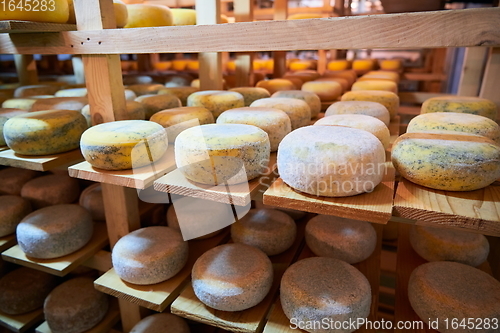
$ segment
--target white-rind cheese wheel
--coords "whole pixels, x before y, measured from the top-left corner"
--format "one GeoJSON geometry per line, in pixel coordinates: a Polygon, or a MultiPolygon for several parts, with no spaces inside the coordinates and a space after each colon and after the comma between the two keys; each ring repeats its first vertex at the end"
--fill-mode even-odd
{"type": "Polygon", "coordinates": [[[44,315],[48,325],[52,333],[82,333],[87,331],[98,324],[104,317],[109,309],[108,296],[96,290],[92,279],[85,277],[79,277],[67,281],[55,288],[46,299],[44,303],[44,315]]]}
{"type": "Polygon", "coordinates": [[[22,251],[28,256],[41,259],[49,259],[61,257],[74,252],[85,246],[92,237],[93,229],[93,224],[90,214],[84,208],[77,205],[55,205],[37,210],[26,216],[18,225],[16,232],[18,243],[22,251]]]}
{"type": "Polygon", "coordinates": [[[454,262],[447,262],[442,261],[423,264],[415,269],[411,274],[408,286],[408,296],[412,307],[421,320],[427,323],[438,321],[438,331],[442,333],[489,333],[498,332],[498,327],[491,325],[487,327],[483,325],[469,328],[458,325],[452,327],[450,323],[452,319],[458,323],[467,322],[468,318],[474,318],[489,319],[489,323],[500,321],[500,282],[486,273],[470,266],[454,262]]]}
{"type": "Polygon", "coordinates": [[[307,91],[297,90],[285,90],[276,92],[272,96],[273,98],[282,97],[289,98],[293,98],[305,101],[309,105],[311,112],[311,117],[312,119],[316,118],[321,110],[321,101],[319,97],[315,93],[307,91]]]}
{"type": "Polygon", "coordinates": [[[21,190],[25,183],[39,175],[39,173],[35,171],[31,170],[18,168],[9,167],[4,169],[0,170],[0,179],[3,179],[0,183],[0,195],[6,195],[4,194],[15,195],[21,195],[21,190]]]}
{"type": "Polygon", "coordinates": [[[82,153],[87,162],[97,168],[108,170],[124,170],[134,168],[138,168],[153,163],[162,157],[168,148],[168,140],[166,132],[162,126],[154,122],[137,120],[125,120],[100,124],[92,127],[83,133],[80,144],[82,153]]]}
{"type": "Polygon", "coordinates": [[[211,111],[215,119],[223,112],[235,108],[244,107],[244,99],[242,95],[236,92],[232,91],[227,91],[209,90],[207,91],[200,91],[193,93],[188,97],[187,102],[188,106],[204,107],[211,111]]]}
{"type": "Polygon", "coordinates": [[[489,245],[488,241],[484,235],[465,231],[446,228],[417,226],[413,226],[410,230],[410,242],[413,248],[420,256],[428,261],[454,261],[473,266],[477,266],[483,263],[487,259],[489,252],[489,245]]]}
{"type": "Polygon", "coordinates": [[[105,211],[101,184],[97,183],[90,186],[85,189],[81,194],[79,200],[79,205],[83,207],[88,211],[89,211],[92,217],[92,220],[97,221],[105,221],[105,211]]]}
{"type": "Polygon", "coordinates": [[[376,118],[380,120],[387,126],[389,126],[390,120],[390,116],[389,112],[385,106],[381,104],[376,102],[366,101],[342,101],[340,102],[336,102],[329,106],[325,112],[325,117],[337,114],[359,114],[371,116],[376,118]]]}
{"type": "Polygon", "coordinates": [[[332,197],[350,196],[371,191],[380,183],[385,172],[385,151],[380,141],[372,134],[363,130],[339,126],[308,126],[293,131],[284,138],[280,144],[278,151],[277,162],[281,177],[285,183],[295,189],[309,194],[332,197]]]}
{"type": "Polygon", "coordinates": [[[139,102],[144,105],[145,109],[145,119],[148,119],[156,113],[163,110],[168,109],[177,108],[182,106],[180,99],[175,96],[170,94],[162,94],[160,95],[143,95],[138,97],[135,101],[139,102]]]}
{"type": "Polygon", "coordinates": [[[442,97],[436,97],[428,99],[422,104],[421,113],[445,112],[468,113],[483,116],[495,120],[497,119],[497,105],[492,101],[487,99],[476,97],[454,96],[444,96],[442,97]]]}
{"type": "Polygon", "coordinates": [[[391,120],[397,116],[399,105],[399,99],[398,95],[394,93],[389,91],[373,90],[359,90],[355,91],[350,91],[341,96],[341,101],[370,101],[379,103],[385,106],[389,112],[391,120]]]}
{"type": "Polygon", "coordinates": [[[20,109],[28,112],[32,110],[32,105],[36,102],[37,98],[29,97],[27,98],[14,98],[8,99],[2,102],[2,108],[11,108],[20,109]]]}
{"type": "Polygon", "coordinates": [[[114,269],[120,278],[127,282],[142,285],[156,284],[169,279],[175,275],[183,268],[187,261],[188,257],[188,246],[187,242],[183,241],[181,234],[172,228],[159,226],[138,229],[128,234],[121,238],[115,245],[112,252],[112,260],[114,269]]]}
{"type": "Polygon", "coordinates": [[[326,215],[319,215],[309,220],[306,226],[305,239],[307,244],[313,253],[321,257],[328,257],[338,259],[346,262],[352,264],[360,262],[368,258],[374,251],[377,241],[377,236],[375,230],[371,224],[367,222],[326,215]]]}
{"type": "Polygon", "coordinates": [[[287,134],[291,132],[291,123],[290,119],[286,113],[278,109],[254,107],[246,107],[242,108],[237,108],[223,112],[217,119],[217,124],[243,124],[252,125],[260,128],[268,134],[270,143],[271,152],[277,151],[279,143],[287,134]]]}
{"type": "Polygon", "coordinates": [[[233,184],[244,182],[256,178],[266,170],[270,155],[270,147],[269,138],[266,132],[254,126],[241,124],[208,124],[187,129],[179,134],[175,143],[175,157],[177,166],[186,178],[193,181],[209,185],[217,185],[226,183],[233,184]]]}
{"type": "Polygon", "coordinates": [[[6,236],[11,234],[15,232],[17,226],[22,219],[31,212],[31,206],[29,201],[19,196],[10,195],[1,196],[0,205],[0,237],[6,236]]]}
{"type": "Polygon", "coordinates": [[[192,270],[192,283],[195,294],[202,303],[217,310],[226,311],[241,311],[252,307],[261,302],[270,290],[273,279],[273,270],[271,261],[261,250],[244,244],[226,244],[214,248],[204,253],[195,263],[192,270]]]}
{"type": "Polygon", "coordinates": [[[321,329],[313,322],[324,323],[333,323],[356,322],[367,317],[370,313],[371,299],[371,288],[367,279],[359,270],[343,261],[337,259],[321,257],[314,257],[298,261],[289,267],[282,277],[280,289],[280,298],[283,311],[288,318],[303,323],[307,332],[324,332],[347,333],[352,332],[361,327],[361,325],[346,325],[339,329],[321,329]]]}
{"type": "Polygon", "coordinates": [[[241,243],[256,247],[269,256],[272,256],[283,252],[290,248],[295,241],[296,233],[296,227],[295,223],[291,217],[285,213],[274,209],[252,209],[241,219],[231,225],[231,234],[232,240],[236,243],[241,243]]]}
{"type": "Polygon", "coordinates": [[[189,327],[184,319],[178,316],[174,315],[170,313],[158,313],[146,317],[137,323],[132,329],[129,333],[190,333],[189,327]]]}
{"type": "Polygon", "coordinates": [[[81,135],[87,128],[87,123],[83,115],[77,111],[65,110],[54,110],[50,111],[31,112],[11,118],[5,123],[3,132],[7,145],[18,154],[29,155],[47,155],[60,153],[72,150],[78,148],[81,135]]]}
{"type": "Polygon", "coordinates": [[[264,98],[268,98],[272,96],[271,95],[267,89],[259,87],[236,87],[238,88],[233,88],[229,90],[232,91],[240,93],[244,98],[244,102],[245,108],[249,106],[256,100],[264,98]]]}
{"type": "Polygon", "coordinates": [[[30,201],[33,209],[37,209],[53,205],[74,203],[78,199],[80,192],[78,180],[67,175],[54,174],[38,177],[27,181],[23,186],[21,190],[20,195],[30,201]]]}
{"type": "Polygon", "coordinates": [[[384,148],[388,149],[390,142],[390,133],[388,127],[380,120],[370,116],[358,114],[338,114],[321,118],[313,124],[316,125],[333,125],[344,126],[364,130],[369,132],[376,136],[381,142],[384,148]]]}
{"type": "Polygon", "coordinates": [[[285,112],[289,117],[291,122],[292,130],[305,126],[309,125],[311,118],[311,110],[309,106],[305,101],[293,98],[277,97],[270,98],[265,98],[254,101],[249,107],[273,108],[281,110],[285,112]]]}

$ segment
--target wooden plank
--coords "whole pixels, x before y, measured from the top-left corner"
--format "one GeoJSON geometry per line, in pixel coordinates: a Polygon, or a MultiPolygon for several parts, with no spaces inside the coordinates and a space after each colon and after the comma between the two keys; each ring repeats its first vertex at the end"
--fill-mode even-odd
{"type": "Polygon", "coordinates": [[[0,237],[0,252],[2,252],[7,249],[15,245],[17,242],[15,234],[11,234],[6,236],[0,237]]]}
{"type": "Polygon", "coordinates": [[[182,270],[169,280],[157,284],[149,285],[137,285],[125,282],[119,277],[113,268],[108,271],[94,282],[95,288],[102,292],[152,310],[162,312],[171,304],[180,293],[189,280],[192,268],[196,260],[206,251],[218,245],[228,237],[227,231],[213,237],[203,240],[193,240],[189,241],[189,256],[188,261],[182,270]]]}
{"type": "Polygon", "coordinates": [[[333,198],[316,196],[296,191],[282,181],[279,177],[264,194],[263,199],[264,204],[274,206],[293,209],[321,214],[331,215],[377,223],[385,224],[391,218],[395,178],[395,170],[391,163],[387,161],[385,175],[381,183],[375,187],[374,192],[348,197],[341,197],[333,198]]]}
{"type": "MultiPolygon", "coordinates": [[[[498,96],[498,87],[500,84],[500,77],[498,74],[500,71],[500,48],[496,47],[491,49],[488,60],[486,66],[479,96],[483,98],[489,99],[495,102],[500,109],[500,96],[498,96]]],[[[500,119],[500,115],[499,115],[497,119],[500,119]]]]}
{"type": "Polygon", "coordinates": [[[55,32],[76,30],[76,25],[72,24],[47,23],[43,22],[20,21],[18,20],[8,20],[6,21],[0,21],[0,33],[25,33],[48,32],[55,32]]]}
{"type": "Polygon", "coordinates": [[[53,155],[35,156],[20,155],[15,153],[13,150],[8,149],[0,152],[0,165],[8,166],[39,171],[48,171],[55,168],[66,165],[70,163],[75,163],[83,160],[80,149],[77,149],[62,153],[53,155]]]}
{"type": "Polygon", "coordinates": [[[10,330],[10,331],[22,333],[28,330],[38,323],[43,320],[44,317],[42,308],[41,308],[25,314],[17,315],[8,315],[4,313],[0,312],[0,325],[10,330]]]}
{"type": "Polygon", "coordinates": [[[417,220],[421,223],[432,225],[439,225],[463,228],[476,231],[487,235],[500,236],[500,187],[497,182],[481,190],[462,192],[454,192],[435,190],[415,184],[405,179],[399,182],[394,200],[394,215],[400,217],[417,220]]]}
{"type": "Polygon", "coordinates": [[[89,242],[82,248],[77,251],[65,256],[53,259],[40,259],[28,257],[21,249],[18,244],[7,250],[2,253],[2,257],[4,260],[59,276],[64,276],[84,262],[108,244],[108,239],[105,225],[102,223],[95,223],[93,235],[89,242]]]}
{"type": "Polygon", "coordinates": [[[400,100],[401,103],[414,104],[421,104],[430,98],[436,97],[449,96],[449,94],[438,93],[420,92],[400,92],[398,93],[400,100]]]}
{"type": "MultiPolygon", "coordinates": [[[[94,327],[88,330],[83,333],[109,333],[113,326],[119,322],[120,314],[118,304],[115,300],[110,300],[109,309],[107,313],[103,319],[94,327]]],[[[48,324],[45,320],[43,323],[36,328],[35,333],[53,333],[48,324]]]]}
{"type": "MultiPolygon", "coordinates": [[[[286,61],[286,52],[277,50],[273,52],[273,78],[279,78],[284,76],[287,70],[286,61]]],[[[288,15],[288,0],[275,0],[273,10],[274,8],[273,20],[286,20],[288,15]]]]}
{"type": "Polygon", "coordinates": [[[249,204],[251,199],[258,191],[267,186],[274,178],[273,174],[276,168],[276,153],[272,153],[269,164],[265,173],[261,176],[252,180],[247,183],[243,183],[232,185],[223,185],[213,186],[192,182],[185,177],[178,168],[177,169],[158,179],[154,183],[154,189],[158,191],[194,197],[241,206],[245,206],[249,204]]]}
{"type": "MultiPolygon", "coordinates": [[[[19,83],[22,85],[33,85],[38,83],[38,77],[36,63],[35,59],[32,55],[28,55],[16,54],[14,57],[16,69],[19,79],[19,83]]],[[[1,25],[1,20],[0,23],[1,25]]]]}
{"type": "Polygon", "coordinates": [[[111,269],[112,267],[111,254],[112,253],[107,251],[101,250],[96,253],[82,264],[82,265],[90,268],[95,269],[101,272],[105,272],[111,269]]]}
{"type": "MultiPolygon", "coordinates": [[[[144,189],[152,185],[153,181],[176,168],[175,161],[173,145],[169,145],[167,151],[163,157],[159,160],[150,165],[139,168],[125,170],[113,171],[98,169],[91,166],[88,162],[84,161],[68,168],[69,175],[76,178],[94,181],[109,184],[139,189],[144,189]]],[[[0,163],[1,161],[1,152],[0,154],[0,163]]]]}
{"type": "Polygon", "coordinates": [[[483,75],[483,70],[485,66],[485,61],[488,54],[488,48],[480,47],[470,47],[465,50],[464,59],[461,70],[460,79],[457,94],[459,96],[478,96],[481,86],[481,82],[483,75]]]}
{"type": "Polygon", "coordinates": [[[402,80],[417,81],[442,81],[447,79],[447,75],[440,73],[403,73],[401,77],[402,80]]]}
{"type": "MultiPolygon", "coordinates": [[[[253,63],[253,55],[250,53],[245,54],[241,53],[237,54],[235,63],[236,65],[236,87],[254,86],[254,82],[252,81],[253,63]]],[[[252,0],[240,0],[234,2],[234,14],[236,22],[249,22],[253,21],[253,10],[254,4],[252,0]]]]}
{"type": "Polygon", "coordinates": [[[38,35],[28,34],[0,35],[0,54],[101,54],[235,52],[295,50],[386,48],[425,48],[448,47],[489,46],[500,46],[500,25],[500,8],[480,8],[478,9],[452,10],[429,12],[379,15],[266,22],[245,22],[229,24],[174,27],[159,27],[94,31],[77,31],[38,35]],[[216,36],[216,38],[205,38],[205,36],[216,36]]]}

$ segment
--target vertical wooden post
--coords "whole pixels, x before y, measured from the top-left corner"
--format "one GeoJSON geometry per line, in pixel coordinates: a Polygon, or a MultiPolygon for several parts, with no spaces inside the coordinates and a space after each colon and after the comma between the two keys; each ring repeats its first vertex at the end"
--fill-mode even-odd
{"type": "MultiPolygon", "coordinates": [[[[253,53],[241,53],[237,55],[236,62],[236,86],[253,86],[252,76],[253,68],[253,53]]],[[[234,13],[236,22],[249,22],[253,21],[253,0],[238,0],[234,2],[234,13]]]]}
{"type": "Polygon", "coordinates": [[[485,60],[488,53],[488,48],[484,47],[469,47],[465,49],[464,61],[462,67],[459,85],[457,94],[460,96],[478,96],[481,86],[481,82],[483,74],[483,70],[485,65],[485,60]]]}
{"type": "Polygon", "coordinates": [[[152,69],[152,63],[151,58],[149,54],[137,54],[138,70],[138,71],[142,73],[151,71],[152,69]]]}
{"type": "MultiPolygon", "coordinates": [[[[200,53],[198,58],[200,66],[199,72],[200,86],[201,90],[223,90],[222,77],[222,62],[221,53],[215,52],[211,52],[209,53],[200,53]]],[[[199,25],[218,24],[220,20],[220,0],[196,0],[196,6],[197,24],[199,25]]]]}
{"type": "Polygon", "coordinates": [[[327,58],[326,51],[324,50],[318,50],[318,54],[317,69],[318,73],[322,75],[326,72],[327,66],[327,58]]]}
{"type": "Polygon", "coordinates": [[[38,79],[36,63],[34,59],[33,55],[29,55],[15,54],[14,57],[15,63],[20,85],[33,85],[38,83],[38,79]]]}
{"type": "MultiPolygon", "coordinates": [[[[273,51],[274,66],[273,73],[273,78],[278,78],[284,76],[287,70],[286,65],[286,51],[273,51]]],[[[288,0],[274,0],[274,11],[273,20],[286,20],[288,15],[288,0]]]]}
{"type": "MultiPolygon", "coordinates": [[[[489,99],[496,103],[498,108],[500,108],[500,97],[498,93],[500,84],[500,76],[497,74],[500,73],[500,48],[492,48],[489,53],[489,57],[486,66],[479,96],[483,98],[489,99]]],[[[496,119],[500,119],[500,116],[496,119]]]]}
{"type": "Polygon", "coordinates": [[[73,56],[71,60],[72,60],[72,63],[76,84],[81,84],[85,83],[85,74],[83,62],[82,58],[79,56],[73,56]]]}

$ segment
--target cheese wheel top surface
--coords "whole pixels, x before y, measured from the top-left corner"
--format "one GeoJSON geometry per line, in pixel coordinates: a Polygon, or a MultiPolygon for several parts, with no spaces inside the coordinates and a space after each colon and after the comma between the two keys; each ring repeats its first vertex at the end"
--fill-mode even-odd
{"type": "Polygon", "coordinates": [[[390,114],[392,120],[397,114],[399,106],[399,99],[398,95],[394,93],[389,91],[373,90],[357,90],[355,91],[349,91],[342,95],[341,101],[370,101],[377,102],[385,106],[390,114]]]}
{"type": "Polygon", "coordinates": [[[55,125],[60,124],[65,124],[80,120],[81,116],[80,112],[69,110],[48,110],[46,111],[42,111],[32,112],[21,114],[11,118],[9,122],[10,126],[20,126],[25,128],[31,131],[38,131],[51,130],[55,125]]]}
{"type": "Polygon", "coordinates": [[[234,149],[247,145],[250,143],[260,143],[268,140],[268,134],[256,126],[241,124],[208,124],[188,129],[178,135],[188,138],[192,145],[198,148],[200,145],[208,150],[225,149],[233,148],[234,149]]]}
{"type": "MultiPolygon", "coordinates": [[[[217,120],[217,123],[235,123],[253,125],[263,129],[261,126],[269,125],[274,124],[277,120],[282,122],[286,122],[290,124],[289,118],[286,113],[279,109],[272,108],[258,107],[244,107],[242,108],[237,108],[225,111],[221,114],[217,120]]],[[[287,127],[289,129],[288,132],[291,130],[291,125],[287,127]]]]}
{"type": "Polygon", "coordinates": [[[274,98],[278,97],[293,98],[305,101],[309,105],[311,109],[311,117],[314,118],[318,115],[321,110],[321,101],[319,97],[315,93],[307,91],[297,90],[284,90],[276,92],[271,96],[274,98]]]}
{"type": "Polygon", "coordinates": [[[125,144],[129,143],[131,144],[135,144],[142,141],[152,135],[158,134],[164,131],[163,127],[155,122],[138,120],[124,120],[120,121],[117,121],[99,124],[90,128],[82,134],[82,141],[85,141],[87,145],[92,144],[98,145],[103,144],[109,145],[114,143],[125,144]]]}
{"type": "Polygon", "coordinates": [[[390,122],[390,114],[386,107],[378,102],[366,101],[340,101],[330,105],[325,112],[325,117],[336,114],[362,114],[374,117],[383,121],[386,126],[388,126],[390,122]]]}
{"type": "Polygon", "coordinates": [[[123,28],[151,27],[160,26],[171,26],[173,23],[173,16],[171,11],[169,7],[160,5],[148,4],[127,4],[128,18],[127,23],[123,28]]]}
{"type": "Polygon", "coordinates": [[[421,113],[444,112],[454,112],[474,114],[483,116],[496,121],[497,115],[497,107],[495,103],[490,100],[477,97],[456,96],[452,95],[450,96],[434,97],[427,100],[422,104],[421,113]]]}
{"type": "Polygon", "coordinates": [[[45,207],[37,210],[29,214],[23,219],[18,227],[18,233],[20,228],[26,231],[42,235],[46,233],[63,233],[74,228],[75,221],[86,221],[87,223],[91,223],[90,213],[84,208],[78,205],[72,204],[65,204],[61,205],[57,205],[45,207]]]}
{"type": "Polygon", "coordinates": [[[356,82],[352,85],[352,89],[353,91],[358,90],[377,90],[388,91],[396,93],[398,92],[398,88],[396,83],[392,81],[384,80],[378,80],[375,79],[371,80],[365,80],[356,82]]]}

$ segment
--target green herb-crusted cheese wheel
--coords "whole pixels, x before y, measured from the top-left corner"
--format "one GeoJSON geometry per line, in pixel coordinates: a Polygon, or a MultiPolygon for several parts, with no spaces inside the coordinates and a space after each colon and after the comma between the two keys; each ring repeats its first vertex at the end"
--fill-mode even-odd
{"type": "Polygon", "coordinates": [[[232,91],[226,91],[210,90],[208,91],[202,91],[196,92],[190,95],[187,100],[187,105],[190,106],[204,107],[211,111],[215,119],[223,112],[227,110],[235,108],[244,107],[244,100],[243,96],[239,93],[232,91]]]}
{"type": "Polygon", "coordinates": [[[168,147],[168,140],[166,132],[162,126],[154,122],[139,120],[125,120],[100,124],[92,127],[83,133],[80,144],[83,156],[94,167],[107,170],[123,170],[141,167],[152,163],[162,157],[168,147]]]}
{"type": "Polygon", "coordinates": [[[399,106],[399,99],[398,95],[394,93],[389,91],[373,90],[359,90],[355,91],[351,91],[346,93],[341,97],[341,101],[370,101],[380,103],[386,107],[390,114],[390,118],[393,119],[397,114],[399,106]]]}
{"type": "Polygon", "coordinates": [[[270,145],[269,138],[266,132],[259,128],[251,125],[237,124],[208,124],[187,129],[179,134],[175,142],[175,157],[177,166],[184,176],[190,180],[204,184],[213,185],[228,183],[233,184],[244,182],[255,178],[267,169],[270,153],[270,145]]]}
{"type": "Polygon", "coordinates": [[[9,119],[4,126],[4,135],[7,145],[18,154],[29,155],[47,155],[65,152],[71,150],[78,148],[81,135],[87,128],[87,123],[84,117],[80,112],[68,110],[52,110],[46,111],[32,112],[27,114],[19,115],[9,119]]]}
{"type": "Polygon", "coordinates": [[[407,133],[397,138],[392,147],[392,161],[395,167],[403,177],[417,184],[438,190],[455,191],[467,191],[476,190],[488,186],[500,177],[500,146],[490,139],[484,137],[462,133],[458,134],[416,133],[407,133]]]}
{"type": "Polygon", "coordinates": [[[422,104],[421,113],[445,112],[466,113],[483,116],[496,121],[497,115],[497,107],[495,103],[487,99],[476,97],[455,96],[434,97],[427,100],[422,104]]]}

